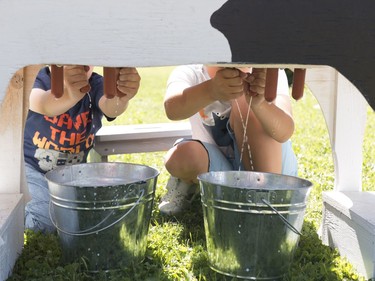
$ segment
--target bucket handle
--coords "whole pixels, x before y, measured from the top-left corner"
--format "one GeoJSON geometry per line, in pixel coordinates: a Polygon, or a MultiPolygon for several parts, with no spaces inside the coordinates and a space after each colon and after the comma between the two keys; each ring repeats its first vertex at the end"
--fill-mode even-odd
{"type": "Polygon", "coordinates": [[[295,228],[286,218],[271,205],[266,199],[262,198],[261,201],[264,203],[274,211],[279,217],[289,228],[291,230],[296,234],[302,236],[302,233],[295,228]]]}
{"type": "Polygon", "coordinates": [[[92,231],[90,230],[94,229],[103,223],[111,216],[114,211],[115,210],[110,211],[112,212],[100,222],[96,225],[88,229],[82,231],[76,232],[71,232],[61,229],[63,228],[58,227],[52,216],[51,210],[52,202],[50,201],[49,215],[52,222],[52,223],[57,230],[66,234],[74,236],[84,236],[89,235],[96,234],[109,228],[116,224],[122,220],[138,205],[139,205],[140,201],[144,194],[144,190],[141,190],[139,197],[135,204],[122,216],[114,222],[98,230],[94,230],[92,231]]]}

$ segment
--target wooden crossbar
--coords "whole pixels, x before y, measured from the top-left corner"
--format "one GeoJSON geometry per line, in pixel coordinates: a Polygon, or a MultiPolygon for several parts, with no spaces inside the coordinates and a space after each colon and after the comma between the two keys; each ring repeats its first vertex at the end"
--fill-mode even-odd
{"type": "Polygon", "coordinates": [[[90,156],[95,159],[99,156],[98,160],[103,162],[108,161],[108,155],[148,152],[165,151],[171,148],[176,140],[180,138],[191,138],[191,130],[190,123],[186,122],[172,122],[170,123],[138,124],[136,125],[125,125],[103,126],[98,132],[95,138],[94,152],[90,156]],[[99,155],[95,156],[94,157],[95,153],[99,155]]]}

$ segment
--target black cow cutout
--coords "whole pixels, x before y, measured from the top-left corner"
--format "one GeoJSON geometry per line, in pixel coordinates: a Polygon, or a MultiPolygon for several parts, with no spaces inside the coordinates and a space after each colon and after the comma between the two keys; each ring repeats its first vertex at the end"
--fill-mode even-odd
{"type": "Polygon", "coordinates": [[[327,65],[336,69],[350,81],[361,93],[373,109],[375,109],[375,76],[374,72],[375,60],[375,0],[229,0],[211,16],[211,25],[223,33],[229,43],[232,54],[232,63],[277,64],[327,65]]]}

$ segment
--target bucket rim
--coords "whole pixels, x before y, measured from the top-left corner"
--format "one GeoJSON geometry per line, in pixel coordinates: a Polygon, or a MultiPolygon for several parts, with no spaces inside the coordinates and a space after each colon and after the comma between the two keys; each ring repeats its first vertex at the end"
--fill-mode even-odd
{"type": "Polygon", "coordinates": [[[44,177],[46,181],[52,183],[57,184],[62,186],[79,187],[102,187],[111,186],[114,184],[100,184],[96,185],[90,184],[91,185],[81,184],[76,184],[66,183],[52,179],[51,178],[53,174],[63,171],[63,170],[75,168],[79,166],[134,166],[143,167],[149,169],[153,171],[152,176],[144,177],[140,180],[135,180],[137,179],[131,181],[127,180],[122,183],[120,181],[116,181],[116,185],[121,185],[125,184],[127,185],[150,180],[155,178],[159,176],[160,171],[153,167],[143,164],[134,163],[120,162],[91,162],[89,163],[78,163],[70,165],[63,165],[56,168],[45,173],[44,177]]]}
{"type": "MultiPolygon", "coordinates": [[[[217,175],[227,173],[235,175],[248,174],[253,174],[278,177],[286,179],[287,178],[292,178],[290,179],[301,181],[301,185],[297,187],[288,187],[289,190],[294,190],[309,189],[313,186],[312,182],[306,179],[301,178],[297,176],[286,175],[274,173],[267,172],[249,171],[245,171],[241,170],[241,171],[232,170],[230,171],[212,171],[199,174],[197,178],[200,182],[204,182],[212,184],[223,185],[232,188],[240,189],[245,188],[243,189],[260,190],[265,190],[265,188],[246,186],[241,187],[234,184],[227,183],[223,184],[216,178],[216,180],[212,179],[207,179],[207,177],[217,174],[217,175]]],[[[266,189],[273,190],[285,190],[285,188],[280,188],[275,187],[266,189]]]]}

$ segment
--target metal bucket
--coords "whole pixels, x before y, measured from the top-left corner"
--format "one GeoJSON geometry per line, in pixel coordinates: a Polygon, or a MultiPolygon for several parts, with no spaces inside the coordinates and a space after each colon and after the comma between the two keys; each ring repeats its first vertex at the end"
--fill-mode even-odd
{"type": "Polygon", "coordinates": [[[251,280],[275,280],[282,279],[287,272],[292,261],[294,252],[297,246],[303,222],[307,199],[312,183],[306,180],[295,177],[266,173],[239,171],[226,171],[224,172],[209,172],[198,176],[200,184],[209,264],[213,270],[227,276],[251,280]]]}
{"type": "Polygon", "coordinates": [[[151,167],[142,165],[122,163],[86,163],[58,168],[46,173],[51,198],[50,209],[50,216],[57,229],[62,248],[64,262],[72,262],[83,258],[89,271],[109,270],[122,268],[141,262],[145,256],[147,237],[157,179],[159,172],[151,167]]]}

